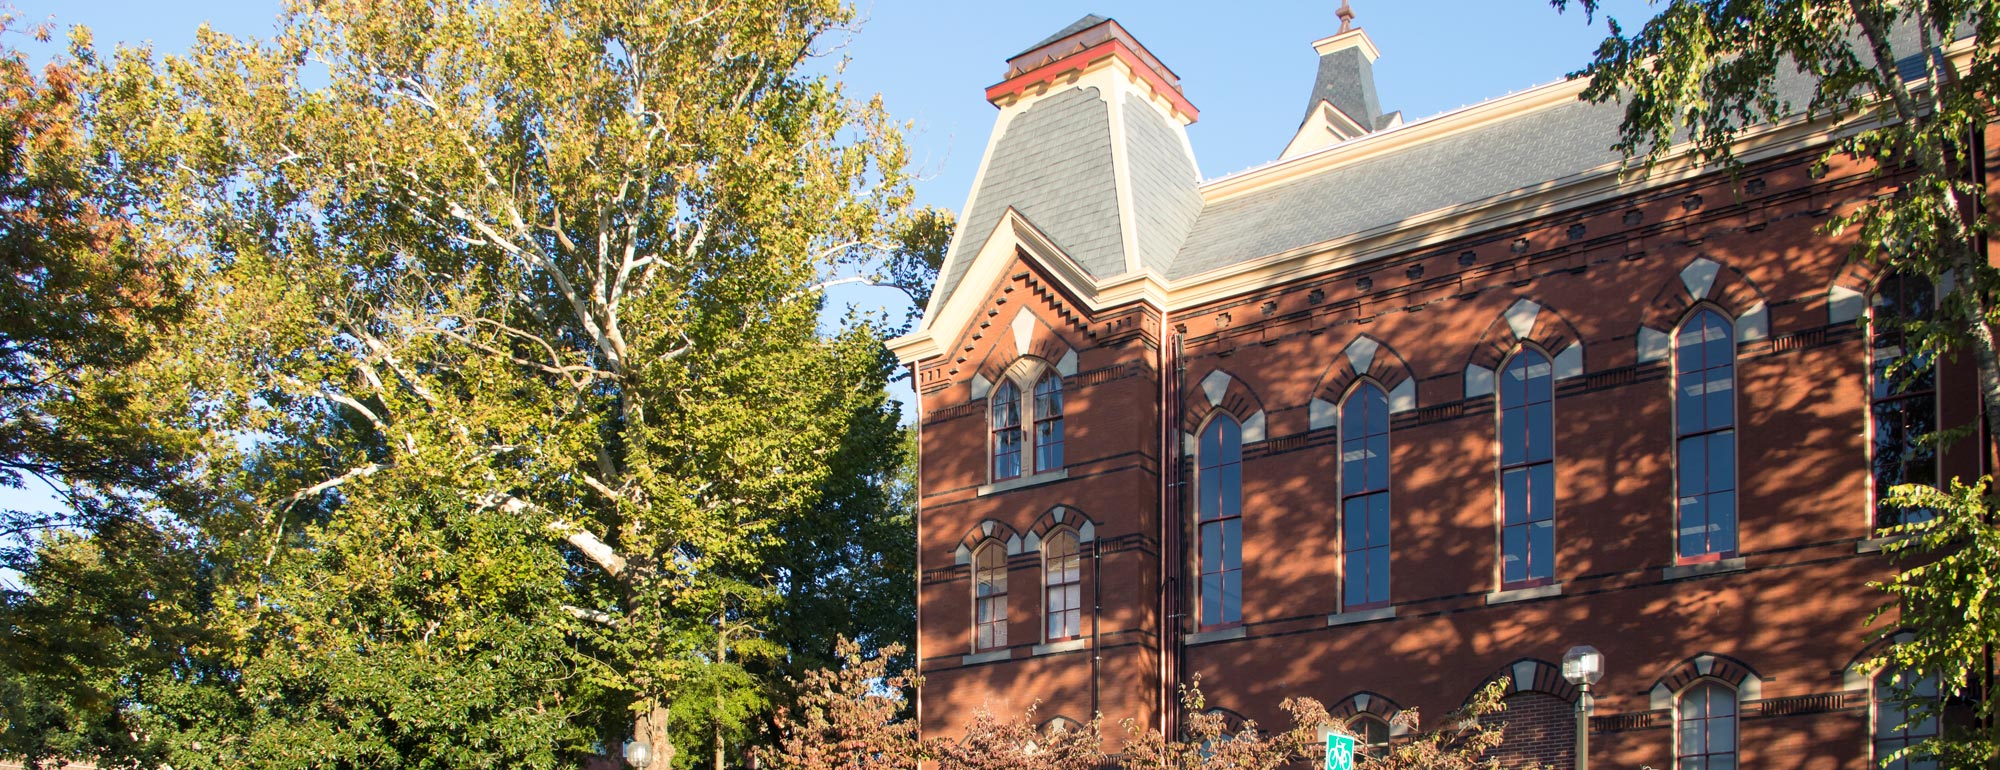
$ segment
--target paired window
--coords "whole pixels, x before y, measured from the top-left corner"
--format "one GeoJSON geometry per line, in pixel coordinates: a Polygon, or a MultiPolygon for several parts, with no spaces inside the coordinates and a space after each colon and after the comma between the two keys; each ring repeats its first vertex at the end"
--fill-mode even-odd
{"type": "Polygon", "coordinates": [[[1074,532],[1065,529],[1056,531],[1043,541],[1045,606],[1045,640],[1050,641],[1072,639],[1081,636],[1080,566],[1081,562],[1078,538],[1074,532]]]}
{"type": "Polygon", "coordinates": [[[1737,693],[1719,682],[1704,680],[1683,692],[1677,707],[1677,723],[1678,735],[1676,752],[1677,770],[1735,770],[1737,766],[1737,693]]]}
{"type": "Polygon", "coordinates": [[[1884,527],[1928,519],[1930,511],[1903,510],[1882,501],[1889,488],[1902,484],[1938,484],[1938,465],[1935,447],[1922,439],[1938,429],[1935,367],[1932,361],[1905,359],[1916,351],[1904,323],[1929,321],[1935,304],[1932,285],[1920,276],[1893,274],[1882,279],[1873,302],[1871,385],[1872,468],[1877,526],[1884,527]]]}
{"type": "Polygon", "coordinates": [[[1386,395],[1376,383],[1364,381],[1350,393],[1342,408],[1340,428],[1341,464],[1340,473],[1343,532],[1343,573],[1345,577],[1344,607],[1349,610],[1387,605],[1390,598],[1389,410],[1386,395]]]}
{"type": "Polygon", "coordinates": [[[1677,440],[1677,508],[1678,556],[1684,560],[1700,560],[1734,554],[1737,549],[1736,469],[1734,359],[1734,335],[1730,323],[1714,309],[1704,308],[1690,316],[1674,336],[1675,415],[1677,440]]]}
{"type": "Polygon", "coordinates": [[[1536,350],[1523,348],[1502,371],[1500,382],[1500,470],[1503,508],[1501,539],[1503,585],[1515,587],[1544,584],[1553,580],[1554,553],[1553,522],[1555,491],[1552,437],[1553,372],[1549,359],[1536,350]]]}
{"type": "Polygon", "coordinates": [[[1241,428],[1228,414],[1218,413],[1201,435],[1197,460],[1199,468],[1196,484],[1201,583],[1199,589],[1200,609],[1199,624],[1205,628],[1241,623],[1242,573],[1241,428]]]}
{"type": "Polygon", "coordinates": [[[1033,428],[1032,467],[1024,467],[1024,404],[1020,386],[1004,376],[990,397],[989,421],[991,434],[992,480],[999,481],[1020,477],[1024,472],[1041,473],[1060,469],[1064,463],[1064,407],[1062,378],[1058,372],[1048,370],[1034,384],[1032,403],[1025,404],[1026,420],[1033,428]]]}
{"type": "Polygon", "coordinates": [[[1909,670],[1890,670],[1879,673],[1873,682],[1873,741],[1875,766],[1895,770],[1933,770],[1937,765],[1935,758],[1916,753],[1898,754],[1938,736],[1938,719],[1933,709],[1938,696],[1937,680],[1933,677],[1916,675],[1909,670]],[[1912,708],[1912,704],[1927,700],[1933,702],[1923,707],[1912,708]]]}
{"type": "Polygon", "coordinates": [[[975,651],[995,650],[1008,646],[1007,605],[1007,556],[1004,547],[996,542],[989,542],[976,551],[974,557],[975,651]]]}

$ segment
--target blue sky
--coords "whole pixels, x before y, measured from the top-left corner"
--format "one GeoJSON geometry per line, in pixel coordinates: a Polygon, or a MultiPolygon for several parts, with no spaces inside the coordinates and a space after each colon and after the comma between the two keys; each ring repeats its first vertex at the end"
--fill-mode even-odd
{"type": "MultiPolygon", "coordinates": [[[[1338,30],[1337,0],[1281,0],[1235,3],[1173,3],[1097,0],[1022,0],[976,3],[905,0],[859,0],[865,22],[839,51],[851,59],[843,77],[854,94],[881,93],[890,112],[916,123],[910,142],[920,175],[919,202],[956,209],[964,203],[997,111],[983,100],[984,88],[1002,79],[1005,59],[1089,12],[1115,18],[1180,76],[1186,94],[1202,113],[1189,131],[1203,177],[1217,177],[1272,161],[1290,139],[1303,114],[1317,64],[1311,43],[1338,30]]],[[[1606,14],[1634,27],[1653,13],[1645,0],[1608,0],[1594,24],[1575,11],[1560,16],[1543,0],[1352,0],[1357,19],[1384,54],[1375,67],[1382,106],[1414,120],[1562,78],[1585,64],[1603,35],[1606,14]]],[[[149,40],[162,54],[185,50],[200,23],[237,36],[269,36],[280,7],[275,0],[14,0],[22,21],[91,26],[101,47],[149,40]]],[[[844,291],[834,301],[876,307],[896,301],[891,291],[844,291]]],[[[0,507],[45,505],[43,492],[0,489],[0,507]]],[[[38,57],[50,54],[48,46],[29,46],[38,57]]]]}

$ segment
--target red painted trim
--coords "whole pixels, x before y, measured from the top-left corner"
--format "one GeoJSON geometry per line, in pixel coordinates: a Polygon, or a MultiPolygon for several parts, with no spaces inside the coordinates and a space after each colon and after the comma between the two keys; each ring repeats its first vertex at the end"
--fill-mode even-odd
{"type": "Polygon", "coordinates": [[[1022,95],[1032,86],[1052,82],[1064,73],[1080,70],[1104,58],[1114,56],[1122,59],[1158,93],[1169,99],[1177,111],[1187,114],[1190,123],[1198,119],[1199,110],[1160,73],[1121,40],[1113,39],[1041,66],[990,87],[985,91],[988,102],[996,102],[1003,97],[1022,95]]]}

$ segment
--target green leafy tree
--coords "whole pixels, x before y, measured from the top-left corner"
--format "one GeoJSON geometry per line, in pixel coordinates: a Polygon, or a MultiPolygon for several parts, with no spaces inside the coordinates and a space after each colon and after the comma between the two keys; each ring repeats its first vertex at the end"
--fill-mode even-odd
{"type": "MultiPolygon", "coordinates": [[[[1651,165],[1686,153],[1695,162],[1731,163],[1745,133],[1801,111],[1845,126],[1821,159],[1857,161],[1883,178],[1884,192],[1836,215],[1825,228],[1827,235],[1852,234],[1855,259],[1873,263],[1881,274],[1921,276],[1940,288],[1935,315],[1925,320],[1892,320],[1911,342],[1901,372],[1913,362],[1967,354],[1976,362],[1984,425],[2000,427],[2000,274],[1981,251],[1991,229],[1988,198],[1974,174],[1987,127],[2000,104],[2000,5],[1990,0],[1670,0],[1643,28],[1629,34],[1616,23],[1583,75],[1592,78],[1584,98],[1626,105],[1619,148],[1651,165]],[[1806,104],[1790,103],[1780,95],[1780,76],[1802,78],[1811,88],[1806,104]]],[[[1973,731],[1953,726],[1922,750],[1953,758],[1954,766],[1986,765],[2000,758],[2000,718],[1992,700],[1993,627],[1962,613],[1986,602],[1994,587],[1990,549],[1985,548],[1996,502],[1988,480],[1943,491],[1899,486],[1889,501],[1938,513],[1935,522],[1900,525],[1889,534],[1917,536],[1889,548],[1908,569],[1888,583],[1897,624],[1914,629],[1916,638],[1870,663],[1935,673],[1948,699],[1977,695],[1973,731]]],[[[1594,15],[1597,0],[1551,0],[1558,10],[1574,5],[1594,15]]],[[[1931,440],[1974,435],[1974,426],[1948,426],[1931,440]]],[[[1913,704],[1913,719],[1937,713],[1938,700],[1913,704]]]]}
{"type": "Polygon", "coordinates": [[[36,698],[9,713],[6,754],[181,767],[558,767],[636,737],[676,767],[736,757],[788,671],[834,657],[837,633],[884,640],[906,633],[900,616],[831,618],[826,594],[890,608],[908,592],[906,507],[892,486],[902,457],[882,321],[859,316],[823,335],[821,286],[844,265],[889,261],[908,196],[900,136],[877,102],[853,100],[813,62],[854,17],[840,2],[299,2],[290,3],[274,40],[246,42],[204,30],[189,54],[159,62],[143,48],[101,59],[81,33],[72,48],[80,109],[135,218],[133,241],[185,261],[188,317],[149,352],[170,401],[151,411],[199,459],[194,492],[146,497],[133,520],[164,523],[132,536],[172,559],[134,559],[96,526],[42,543],[31,589],[10,595],[7,642],[38,666],[102,685],[92,699],[57,698],[46,677],[0,683],[36,698]],[[144,668],[72,650],[167,623],[144,668]],[[137,598],[157,587],[177,612],[151,617],[137,598]]]}

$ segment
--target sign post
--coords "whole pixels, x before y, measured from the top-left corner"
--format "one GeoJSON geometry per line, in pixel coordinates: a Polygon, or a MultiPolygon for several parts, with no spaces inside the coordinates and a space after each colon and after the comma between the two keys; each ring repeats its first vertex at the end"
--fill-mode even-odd
{"type": "Polygon", "coordinates": [[[1326,751],[1323,770],[1352,770],[1356,746],[1356,741],[1354,737],[1337,733],[1329,733],[1326,738],[1326,751]]]}

